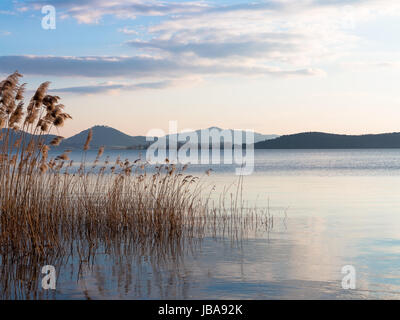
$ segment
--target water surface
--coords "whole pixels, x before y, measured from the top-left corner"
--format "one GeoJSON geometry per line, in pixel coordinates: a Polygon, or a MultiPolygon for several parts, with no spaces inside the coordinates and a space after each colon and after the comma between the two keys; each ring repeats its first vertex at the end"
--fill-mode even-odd
{"type": "MultiPolygon", "coordinates": [[[[100,252],[91,266],[85,266],[78,278],[77,273],[78,267],[73,260],[60,265],[56,292],[43,297],[62,299],[296,299],[319,299],[400,298],[400,150],[256,150],[255,173],[245,178],[243,194],[248,206],[269,207],[274,217],[273,230],[253,234],[240,244],[232,244],[230,240],[206,238],[202,243],[191,250],[159,260],[151,254],[119,259],[100,252]],[[356,270],[356,290],[343,290],[341,284],[343,276],[341,269],[346,265],[352,265],[356,270]]],[[[228,165],[215,166],[190,166],[191,171],[202,177],[203,184],[216,187],[216,195],[226,186],[237,182],[233,167],[228,165]],[[214,170],[209,178],[203,174],[210,167],[214,170]]],[[[139,151],[105,151],[111,162],[118,156],[134,160],[139,157],[139,151]]],[[[73,152],[70,157],[79,162],[82,156],[73,152]]],[[[95,150],[88,154],[88,161],[95,159],[95,150]]]]}

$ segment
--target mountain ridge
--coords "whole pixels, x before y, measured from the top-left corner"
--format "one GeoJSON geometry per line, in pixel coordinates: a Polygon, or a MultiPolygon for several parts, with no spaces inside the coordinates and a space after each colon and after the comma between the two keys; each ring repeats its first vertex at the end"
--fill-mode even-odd
{"type": "MultiPolygon", "coordinates": [[[[274,138],[256,142],[253,147],[256,149],[348,149],[352,148],[356,149],[365,148],[400,148],[400,132],[373,134],[354,135],[338,134],[319,132],[305,132],[301,133],[278,136],[274,138]]],[[[155,141],[147,141],[146,136],[131,136],[111,127],[98,125],[85,130],[64,140],[57,149],[62,148],[67,149],[81,149],[85,143],[89,130],[93,129],[93,138],[90,145],[93,150],[103,146],[107,149],[145,149],[155,141]]],[[[45,143],[47,144],[57,135],[44,135],[45,143]]],[[[14,132],[12,138],[13,141],[22,132],[14,132]]],[[[257,134],[261,137],[274,137],[274,135],[267,135],[257,134]]],[[[217,127],[211,127],[210,129],[225,130],[217,127]]],[[[194,132],[198,133],[205,129],[200,129],[194,132]]],[[[239,130],[227,129],[232,132],[239,130]]],[[[168,140],[171,136],[167,135],[168,140]]],[[[7,129],[1,129],[2,132],[7,129]]]]}
{"type": "Polygon", "coordinates": [[[281,136],[275,139],[261,142],[255,144],[255,149],[351,149],[374,148],[400,148],[400,132],[376,134],[353,135],[335,134],[319,132],[304,132],[299,134],[285,135],[281,136]]]}
{"type": "MultiPolygon", "coordinates": [[[[63,140],[59,147],[76,149],[82,147],[85,143],[89,130],[93,129],[93,137],[90,144],[93,149],[103,146],[107,149],[144,149],[154,142],[157,139],[153,137],[155,140],[147,141],[147,136],[131,136],[111,127],[102,125],[96,125],[70,137],[63,140]]],[[[255,141],[262,141],[269,139],[278,137],[278,135],[266,135],[258,133],[255,133],[255,141]]],[[[226,130],[216,127],[210,127],[209,129],[226,130]]],[[[242,130],[226,129],[232,132],[242,130]]],[[[166,135],[167,140],[174,135],[166,135]]],[[[200,129],[193,132],[199,133],[202,129],[200,129]]]]}

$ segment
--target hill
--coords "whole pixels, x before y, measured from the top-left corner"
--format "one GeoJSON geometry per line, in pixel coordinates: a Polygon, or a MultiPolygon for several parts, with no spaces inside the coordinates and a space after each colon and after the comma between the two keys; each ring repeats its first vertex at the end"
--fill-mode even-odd
{"type": "Polygon", "coordinates": [[[255,149],[340,149],[363,148],[400,148],[400,133],[373,134],[363,135],[342,135],[317,132],[308,132],[306,133],[302,133],[282,136],[275,139],[261,142],[255,144],[255,149]]]}
{"type": "MultiPolygon", "coordinates": [[[[10,133],[9,143],[10,145],[15,143],[20,136],[21,138],[21,136],[24,132],[28,140],[32,138],[37,139],[38,139],[38,136],[32,135],[30,133],[21,131],[17,131],[17,132],[11,129],[9,135],[10,133]]],[[[41,138],[43,139],[44,137],[44,142],[45,144],[49,144],[56,136],[57,135],[45,135],[41,138]]],[[[7,133],[7,129],[4,128],[0,130],[1,135],[2,135],[7,133]]],[[[0,146],[2,143],[0,139],[0,141],[0,146]]]]}
{"type": "MultiPolygon", "coordinates": [[[[216,130],[220,132],[225,130],[230,132],[232,137],[234,137],[234,133],[238,133],[238,132],[242,134],[243,141],[245,141],[245,137],[244,133],[247,131],[243,130],[240,130],[224,129],[217,127],[212,127],[205,129],[201,129],[194,131],[189,131],[184,133],[196,133],[199,138],[201,137],[201,134],[203,130],[207,130],[211,131],[212,130],[216,130]]],[[[255,132],[254,135],[254,139],[255,143],[276,138],[280,136],[276,135],[267,135],[255,132]]],[[[166,136],[168,140],[170,139],[170,135],[166,136]]]]}
{"type": "MultiPolygon", "coordinates": [[[[104,126],[92,126],[93,133],[93,137],[90,146],[93,148],[97,148],[104,145],[108,149],[124,149],[132,147],[137,147],[144,146],[149,144],[144,136],[130,136],[115,129],[110,127],[104,126]]],[[[89,129],[87,129],[71,137],[66,139],[62,142],[61,147],[80,148],[84,145],[88,135],[89,129]]]]}

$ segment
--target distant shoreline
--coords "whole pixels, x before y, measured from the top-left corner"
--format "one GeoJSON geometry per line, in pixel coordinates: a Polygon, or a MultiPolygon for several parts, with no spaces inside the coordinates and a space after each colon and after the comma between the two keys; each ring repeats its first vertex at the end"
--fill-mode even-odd
{"type": "MultiPolygon", "coordinates": [[[[279,136],[254,143],[254,149],[259,150],[266,150],[271,149],[282,150],[286,149],[288,150],[337,149],[400,149],[400,132],[379,134],[351,135],[334,134],[318,132],[307,132],[302,133],[279,136]]],[[[104,126],[94,126],[93,133],[92,150],[103,146],[109,150],[145,150],[155,141],[151,138],[148,142],[148,137],[142,136],[129,136],[116,129],[104,126]]],[[[55,149],[65,149],[80,150],[84,144],[89,129],[71,137],[63,140],[61,144],[55,149]]],[[[54,135],[47,135],[42,137],[47,145],[56,136],[54,135]]],[[[262,136],[269,137],[274,136],[258,134],[258,139],[262,136]]],[[[16,136],[10,140],[13,140],[21,133],[12,133],[16,136]]],[[[205,148],[211,149],[212,145],[205,146],[205,148]]],[[[204,144],[197,147],[204,149],[204,144]]],[[[223,148],[223,140],[221,139],[221,147],[223,148]]],[[[185,144],[179,143],[178,148],[185,144]]],[[[166,147],[168,150],[168,141],[166,147]]],[[[245,143],[242,147],[246,147],[245,143]]]]}

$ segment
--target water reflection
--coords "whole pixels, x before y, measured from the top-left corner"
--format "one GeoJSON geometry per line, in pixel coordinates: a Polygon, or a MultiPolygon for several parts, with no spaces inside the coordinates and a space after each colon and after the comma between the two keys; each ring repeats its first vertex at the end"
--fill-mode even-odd
{"type": "Polygon", "coordinates": [[[37,259],[33,256],[19,257],[1,256],[1,291],[3,299],[23,298],[28,299],[321,299],[400,298],[399,241],[394,239],[374,240],[354,243],[350,237],[336,237],[336,241],[331,241],[331,235],[326,226],[332,222],[325,218],[289,218],[284,224],[284,217],[276,217],[273,231],[254,234],[244,241],[234,243],[228,238],[205,237],[186,246],[175,246],[168,248],[150,247],[108,246],[103,244],[94,250],[87,250],[78,254],[76,250],[67,256],[49,256],[44,259],[37,259]],[[41,288],[42,275],[39,269],[46,264],[53,264],[57,270],[57,291],[46,291],[41,288]],[[347,264],[354,265],[357,271],[357,290],[342,290],[341,285],[341,267],[347,264]]]}
{"type": "MultiPolygon", "coordinates": [[[[50,255],[46,258],[1,256],[1,269],[0,290],[3,298],[56,299],[358,299],[363,298],[400,299],[400,203],[398,195],[400,188],[400,151],[368,151],[345,151],[274,153],[258,158],[257,174],[245,179],[243,198],[261,208],[268,207],[268,199],[274,216],[273,229],[267,230],[261,225],[256,233],[249,229],[239,243],[226,234],[219,233],[218,237],[209,233],[203,238],[185,244],[179,243],[167,248],[149,245],[141,246],[125,242],[123,246],[107,243],[79,252],[75,249],[63,256],[50,255]],[[53,292],[41,289],[40,283],[42,276],[39,269],[46,264],[54,264],[57,269],[57,290],[53,292]],[[353,265],[357,272],[357,290],[342,290],[341,283],[343,277],[341,270],[344,265],[353,265]]],[[[215,184],[217,193],[237,179],[230,174],[218,172],[211,177],[210,183],[215,184]]]]}
{"type": "MultiPolygon", "coordinates": [[[[355,225],[335,222],[344,233],[332,234],[328,227],[333,223],[329,218],[288,218],[286,229],[282,219],[276,218],[274,229],[269,235],[259,234],[244,241],[238,246],[233,246],[230,240],[206,238],[196,250],[186,252],[177,259],[168,259],[161,263],[151,263],[148,258],[143,256],[133,264],[123,263],[112,263],[104,257],[97,262],[94,270],[87,269],[79,283],[84,284],[89,296],[94,299],[101,298],[130,299],[360,299],[366,299],[400,299],[400,271],[398,262],[399,252],[396,248],[400,241],[388,238],[383,244],[378,240],[365,241],[365,235],[354,241],[354,234],[349,232],[355,225]],[[357,290],[343,290],[341,286],[342,275],[341,268],[349,263],[357,269],[357,290]],[[103,288],[98,287],[101,282],[103,288]]],[[[63,297],[79,296],[79,289],[70,282],[70,293],[63,297]]],[[[382,230],[378,227],[376,231],[378,235],[382,230]]],[[[371,221],[360,221],[368,225],[371,221]]],[[[386,224],[383,229],[389,229],[386,224]]]]}
{"type": "MultiPolygon", "coordinates": [[[[242,210],[227,215],[225,211],[211,211],[208,216],[203,216],[202,229],[201,234],[190,229],[182,233],[186,235],[159,239],[152,237],[135,238],[135,232],[120,234],[110,234],[105,238],[90,236],[71,241],[67,238],[58,249],[49,248],[42,254],[33,252],[20,255],[8,248],[0,250],[1,267],[0,282],[1,299],[78,299],[119,298],[140,299],[155,298],[167,299],[190,298],[192,294],[192,284],[202,279],[193,276],[192,268],[188,268],[189,261],[196,261],[200,256],[205,243],[224,243],[232,249],[242,247],[247,238],[270,232],[273,226],[273,217],[269,211],[242,210]],[[41,268],[46,265],[53,265],[57,272],[57,290],[43,290],[41,268]]],[[[193,225],[182,227],[191,229],[193,225]]]]}

